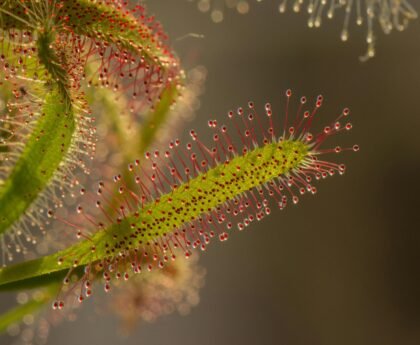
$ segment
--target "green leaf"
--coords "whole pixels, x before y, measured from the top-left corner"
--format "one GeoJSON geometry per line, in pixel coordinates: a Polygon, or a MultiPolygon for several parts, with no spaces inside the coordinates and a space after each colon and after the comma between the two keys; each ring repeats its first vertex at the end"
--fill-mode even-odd
{"type": "MultiPolygon", "coordinates": [[[[72,103],[65,69],[57,61],[56,53],[52,51],[51,45],[54,37],[49,34],[39,36],[38,47],[38,53],[39,61],[44,64],[34,70],[38,64],[34,55],[31,59],[31,65],[26,67],[25,78],[31,77],[36,73],[40,75],[43,87],[37,89],[40,97],[42,93],[45,98],[42,103],[35,126],[25,143],[25,146],[11,170],[7,178],[0,186],[0,234],[5,233],[20,219],[39,196],[48,186],[58,169],[64,162],[73,140],[73,135],[76,128],[75,109],[72,103]]],[[[10,49],[12,61],[16,59],[12,53],[15,49],[10,49]]]]}
{"type": "Polygon", "coordinates": [[[65,155],[70,146],[75,127],[74,116],[73,112],[59,90],[55,86],[46,97],[42,110],[42,114],[35,128],[27,142],[23,151],[13,168],[9,176],[0,187],[0,234],[3,233],[21,217],[38,196],[46,187],[51,180],[60,165],[64,160],[65,155]]]}
{"type": "Polygon", "coordinates": [[[87,0],[75,0],[57,1],[54,7],[40,2],[28,0],[14,1],[8,0],[0,6],[0,27],[4,30],[17,29],[34,31],[41,27],[52,28],[56,31],[71,32],[81,36],[86,36],[101,42],[106,42],[131,52],[135,55],[143,57],[147,62],[165,69],[172,68],[172,57],[168,50],[162,43],[161,37],[156,34],[149,27],[147,21],[135,18],[131,13],[111,4],[107,4],[103,1],[95,2],[87,0]]]}
{"type": "Polygon", "coordinates": [[[153,242],[158,238],[166,235],[199,217],[227,201],[235,198],[250,190],[275,178],[284,175],[297,168],[305,159],[308,154],[308,146],[299,140],[285,140],[278,143],[271,142],[226,162],[220,163],[206,172],[185,182],[170,192],[163,195],[155,201],[138,206],[138,215],[134,212],[103,230],[99,230],[87,240],[83,241],[55,254],[9,267],[0,270],[0,290],[21,289],[50,283],[62,279],[67,274],[68,270],[78,268],[80,272],[85,265],[98,263],[110,257],[117,256],[127,250],[133,250],[138,247],[138,242],[134,239],[127,242],[133,233],[133,227],[139,230],[142,235],[142,242],[153,242]],[[182,209],[186,215],[180,216],[172,211],[182,209]],[[163,223],[158,222],[162,215],[167,215],[168,219],[163,223]],[[111,254],[110,248],[121,248],[111,254]],[[283,164],[277,164],[281,161],[288,161],[283,164]]]}
{"type": "Polygon", "coordinates": [[[150,63],[157,64],[165,68],[170,61],[167,49],[162,45],[162,41],[155,35],[145,22],[136,18],[128,13],[116,8],[115,6],[107,5],[103,2],[94,3],[86,0],[68,0],[63,3],[61,13],[66,16],[66,25],[70,26],[76,34],[90,37],[104,42],[108,42],[127,50],[137,55],[142,56],[150,63]]]}

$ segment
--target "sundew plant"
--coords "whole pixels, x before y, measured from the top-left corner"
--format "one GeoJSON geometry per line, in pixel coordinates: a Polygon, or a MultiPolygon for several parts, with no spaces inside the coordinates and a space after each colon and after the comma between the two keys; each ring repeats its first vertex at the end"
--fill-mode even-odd
{"type": "MultiPolygon", "coordinates": [[[[202,67],[185,70],[164,29],[143,2],[115,0],[3,0],[0,4],[0,261],[0,292],[16,294],[17,304],[0,316],[0,331],[19,336],[24,343],[45,342],[50,326],[73,316],[86,299],[106,299],[107,308],[121,319],[124,332],[135,328],[138,320],[151,321],[175,311],[184,314],[199,302],[199,291],[203,284],[206,270],[197,263],[197,252],[207,252],[216,242],[235,241],[235,233],[264,221],[270,214],[298,204],[307,195],[315,195],[325,180],[345,174],[347,155],[360,150],[357,144],[341,144],[340,139],[352,132],[351,109],[343,107],[330,114],[323,111],[324,97],[320,95],[301,95],[288,88],[274,104],[249,103],[228,111],[223,119],[205,118],[210,135],[205,135],[185,125],[197,110],[207,71],[202,67]],[[189,134],[186,141],[178,139],[183,131],[189,134]]],[[[307,11],[309,27],[319,27],[324,19],[344,14],[341,40],[349,39],[352,20],[366,28],[367,57],[374,57],[377,28],[386,33],[403,30],[418,15],[407,0],[327,0],[323,1],[283,0],[277,4],[279,10],[307,11]]],[[[221,22],[225,5],[247,14],[254,3],[250,1],[221,1],[220,9],[214,10],[211,1],[197,1],[202,12],[211,11],[213,21],[221,22]]]]}

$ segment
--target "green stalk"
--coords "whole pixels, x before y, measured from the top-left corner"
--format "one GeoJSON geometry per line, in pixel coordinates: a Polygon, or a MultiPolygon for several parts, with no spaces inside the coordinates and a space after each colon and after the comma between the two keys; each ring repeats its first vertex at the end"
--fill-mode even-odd
{"type": "Polygon", "coordinates": [[[5,332],[10,325],[21,323],[25,316],[30,315],[38,314],[45,308],[47,303],[52,300],[58,291],[59,285],[55,284],[41,291],[36,292],[35,296],[32,296],[30,300],[23,304],[13,308],[0,316],[0,333],[5,332]]]}
{"type": "Polygon", "coordinates": [[[64,69],[59,63],[56,53],[51,48],[54,37],[49,33],[40,35],[38,42],[38,58],[48,73],[48,77],[41,73],[44,80],[44,91],[46,95],[41,108],[39,118],[34,129],[28,139],[23,150],[7,178],[0,187],[0,234],[4,233],[23,216],[28,209],[49,184],[60,166],[64,161],[71,145],[76,126],[75,119],[75,111],[72,104],[66,73],[64,69]]]}
{"type": "Polygon", "coordinates": [[[158,131],[161,127],[166,121],[170,113],[170,109],[174,102],[179,96],[178,85],[177,83],[173,83],[166,88],[162,93],[160,99],[153,109],[149,111],[144,122],[140,131],[140,140],[138,146],[138,157],[142,157],[146,151],[153,142],[158,131]]]}
{"type": "Polygon", "coordinates": [[[60,165],[63,161],[72,141],[72,137],[75,127],[74,114],[57,87],[54,87],[47,96],[42,111],[42,115],[26,144],[24,150],[15,164],[11,173],[4,183],[0,187],[0,234],[3,233],[20,218],[49,183],[60,165]]]}

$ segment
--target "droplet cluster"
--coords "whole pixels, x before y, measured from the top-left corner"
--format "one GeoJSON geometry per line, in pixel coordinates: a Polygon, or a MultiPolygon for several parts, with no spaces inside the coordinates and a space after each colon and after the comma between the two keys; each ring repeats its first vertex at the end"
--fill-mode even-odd
{"type": "Polygon", "coordinates": [[[349,38],[350,26],[353,19],[358,26],[364,25],[366,28],[366,42],[368,47],[366,54],[360,58],[364,60],[374,57],[375,53],[375,48],[377,37],[374,31],[380,29],[386,34],[390,34],[393,30],[402,31],[407,28],[409,22],[418,18],[417,13],[408,0],[326,0],[322,1],[302,0],[281,0],[279,7],[280,13],[284,13],[289,5],[297,13],[305,9],[309,16],[307,25],[311,28],[317,28],[321,26],[325,16],[329,19],[333,18],[340,12],[344,12],[344,22],[341,33],[341,40],[346,42],[349,38]]]}

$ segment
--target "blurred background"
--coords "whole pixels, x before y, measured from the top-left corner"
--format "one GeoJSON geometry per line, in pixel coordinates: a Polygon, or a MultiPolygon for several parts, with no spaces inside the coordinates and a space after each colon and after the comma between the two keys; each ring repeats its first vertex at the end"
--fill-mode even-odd
{"type": "MultiPolygon", "coordinates": [[[[151,324],[142,323],[130,337],[121,337],[113,317],[108,314],[100,317],[93,313],[94,303],[85,303],[76,321],[63,323],[53,329],[48,344],[70,345],[77,344],[127,345],[142,344],[224,345],[239,344],[325,345],[420,344],[420,218],[417,213],[420,206],[420,20],[413,21],[405,32],[385,35],[378,29],[377,57],[363,63],[357,58],[365,53],[365,28],[352,26],[348,43],[341,43],[342,13],[332,20],[325,20],[318,30],[308,30],[306,14],[278,14],[278,1],[252,2],[249,13],[242,15],[233,10],[225,10],[223,22],[214,25],[209,14],[200,13],[195,2],[179,0],[154,0],[147,3],[149,10],[161,21],[186,69],[203,64],[208,72],[200,109],[193,122],[186,124],[185,133],[192,127],[203,133],[208,118],[224,118],[226,112],[253,100],[261,110],[268,100],[279,114],[283,108],[285,90],[290,87],[296,96],[305,95],[313,100],[321,92],[325,98],[322,112],[329,121],[347,105],[351,110],[353,129],[349,135],[333,138],[337,143],[360,144],[360,153],[345,153],[339,157],[347,166],[347,174],[317,183],[318,195],[302,197],[298,206],[290,206],[241,232],[235,232],[225,244],[214,243],[199,261],[207,270],[205,287],[200,291],[200,303],[185,317],[175,314],[164,317],[151,324]],[[189,33],[205,36],[201,38],[192,37],[182,38],[189,33]]],[[[11,344],[13,339],[2,336],[0,344],[11,344]]],[[[3,310],[8,303],[3,296],[0,306],[3,310]]],[[[420,12],[420,4],[412,0],[414,8],[420,12]]]]}

